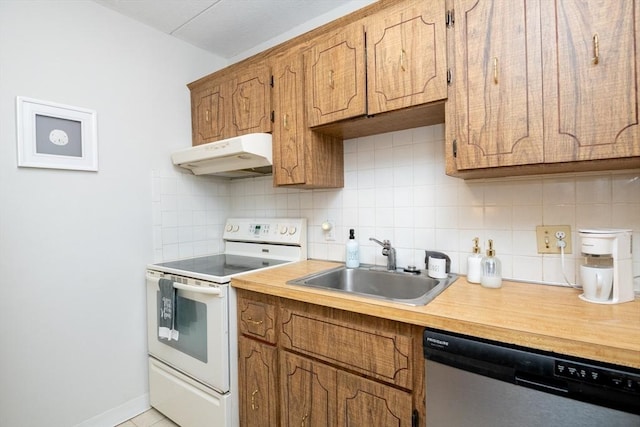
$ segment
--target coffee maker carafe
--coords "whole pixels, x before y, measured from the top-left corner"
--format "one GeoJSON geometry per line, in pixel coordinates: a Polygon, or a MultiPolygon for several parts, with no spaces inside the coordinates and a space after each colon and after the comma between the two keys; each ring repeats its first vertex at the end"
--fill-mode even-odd
{"type": "Polygon", "coordinates": [[[580,268],[580,284],[583,290],[580,298],[589,302],[604,304],[614,304],[632,301],[634,297],[632,263],[632,230],[622,229],[613,229],[596,228],[578,230],[581,241],[581,252],[584,258],[580,268]]]}

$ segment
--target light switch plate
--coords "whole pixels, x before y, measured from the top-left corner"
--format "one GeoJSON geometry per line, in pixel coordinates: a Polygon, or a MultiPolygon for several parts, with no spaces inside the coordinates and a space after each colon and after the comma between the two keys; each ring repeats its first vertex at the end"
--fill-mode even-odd
{"type": "Polygon", "coordinates": [[[560,246],[558,246],[559,241],[565,241],[564,254],[572,254],[572,244],[571,227],[568,225],[542,225],[536,227],[536,235],[538,254],[560,254],[561,252],[560,246]]]}

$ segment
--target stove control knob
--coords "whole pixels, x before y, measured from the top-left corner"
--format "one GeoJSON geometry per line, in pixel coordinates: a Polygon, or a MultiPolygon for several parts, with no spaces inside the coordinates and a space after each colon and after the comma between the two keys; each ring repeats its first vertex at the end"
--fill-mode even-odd
{"type": "Polygon", "coordinates": [[[295,226],[291,226],[289,230],[289,234],[292,235],[294,235],[296,233],[297,229],[295,226]]]}
{"type": "Polygon", "coordinates": [[[234,225],[232,229],[233,232],[237,232],[239,230],[239,226],[238,225],[234,225]]]}
{"type": "Polygon", "coordinates": [[[231,224],[227,224],[226,229],[227,232],[231,232],[233,227],[231,224]]]}
{"type": "Polygon", "coordinates": [[[288,229],[287,230],[287,226],[282,226],[280,230],[280,234],[282,234],[282,235],[286,234],[288,229]]]}

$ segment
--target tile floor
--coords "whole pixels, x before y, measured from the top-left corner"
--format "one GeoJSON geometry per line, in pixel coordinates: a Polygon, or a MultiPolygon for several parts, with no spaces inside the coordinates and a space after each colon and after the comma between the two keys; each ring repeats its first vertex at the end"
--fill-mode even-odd
{"type": "Polygon", "coordinates": [[[180,427],[155,409],[152,408],[147,411],[123,423],[116,426],[117,427],[180,427]]]}

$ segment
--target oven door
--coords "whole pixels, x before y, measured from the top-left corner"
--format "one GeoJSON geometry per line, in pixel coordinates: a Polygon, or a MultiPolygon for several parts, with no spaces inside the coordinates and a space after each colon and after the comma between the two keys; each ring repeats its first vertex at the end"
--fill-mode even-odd
{"type": "Polygon", "coordinates": [[[150,355],[179,371],[211,387],[222,394],[229,391],[230,378],[228,306],[228,285],[217,285],[213,287],[192,285],[174,282],[174,286],[177,290],[176,329],[179,333],[178,340],[160,339],[158,334],[160,293],[158,283],[163,274],[147,270],[147,305],[148,349],[150,355]]]}

